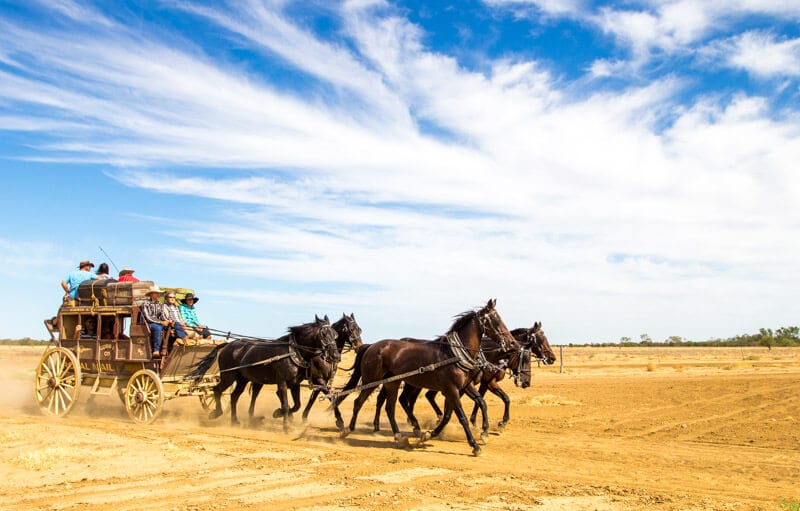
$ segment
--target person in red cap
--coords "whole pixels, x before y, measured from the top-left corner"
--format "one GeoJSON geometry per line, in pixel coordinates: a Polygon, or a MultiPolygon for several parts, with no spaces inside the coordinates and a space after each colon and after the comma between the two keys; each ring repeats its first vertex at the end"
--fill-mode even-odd
{"type": "Polygon", "coordinates": [[[78,264],[78,269],[71,271],[65,279],[60,283],[65,293],[62,301],[74,300],[77,297],[78,285],[84,281],[96,279],[96,275],[90,271],[95,265],[87,260],[83,260],[78,264]]]}
{"type": "Polygon", "coordinates": [[[119,277],[118,282],[139,282],[139,279],[133,275],[134,271],[133,269],[126,268],[119,271],[119,277]]]}

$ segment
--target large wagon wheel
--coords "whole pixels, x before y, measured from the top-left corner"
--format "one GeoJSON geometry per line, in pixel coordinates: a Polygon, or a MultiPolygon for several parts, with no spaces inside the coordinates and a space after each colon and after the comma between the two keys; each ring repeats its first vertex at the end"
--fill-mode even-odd
{"type": "Polygon", "coordinates": [[[162,383],[158,376],[154,371],[147,369],[137,371],[129,380],[125,392],[125,406],[130,418],[135,422],[142,424],[148,424],[153,422],[157,418],[161,411],[164,400],[164,391],[162,383]]]}
{"type": "Polygon", "coordinates": [[[45,352],[38,366],[34,383],[35,398],[42,412],[48,415],[63,417],[70,411],[77,399],[81,383],[81,373],[78,361],[73,352],[61,347],[54,347],[45,352]]]}

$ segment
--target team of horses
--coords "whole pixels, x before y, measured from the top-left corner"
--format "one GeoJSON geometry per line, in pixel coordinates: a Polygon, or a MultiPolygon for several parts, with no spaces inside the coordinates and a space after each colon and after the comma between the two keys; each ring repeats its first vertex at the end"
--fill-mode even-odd
{"type": "Polygon", "coordinates": [[[273,417],[283,419],[283,427],[287,432],[293,413],[300,410],[300,387],[307,379],[313,391],[303,413],[303,421],[321,392],[330,399],[336,423],[343,437],[355,429],[358,414],[369,396],[380,386],[374,421],[375,432],[379,430],[379,415],[383,406],[397,444],[403,444],[403,439],[395,417],[396,402],[400,403],[420,441],[438,437],[455,413],[474,455],[480,454],[481,447],[472,434],[470,423],[475,424],[478,410],[482,412],[481,440],[485,443],[488,439],[489,422],[484,395],[489,390],[502,399],[505,406],[503,420],[497,425],[501,430],[509,421],[510,400],[498,383],[510,374],[518,386],[525,388],[530,385],[532,355],[545,364],[553,364],[555,356],[539,322],[530,328],[508,329],[496,308],[496,300],[492,299],[485,306],[459,314],[445,335],[431,340],[410,338],[386,339],[370,344],[362,344],[361,331],[352,313],[331,324],[327,316],[302,325],[290,327],[286,335],[274,340],[245,338],[219,345],[195,366],[188,376],[200,379],[217,362],[221,379],[214,388],[215,408],[211,413],[211,419],[223,415],[221,396],[231,385],[235,385],[231,394],[231,423],[238,423],[236,403],[249,382],[252,388],[249,416],[252,421],[256,399],[263,385],[276,385],[280,407],[274,411],[273,417]],[[423,433],[413,411],[416,401],[423,388],[439,419],[433,431],[423,433]],[[331,387],[342,353],[347,350],[357,350],[351,376],[342,389],[331,387]],[[338,407],[351,393],[356,395],[350,422],[346,427],[338,407]],[[469,420],[460,401],[464,393],[475,403],[469,420]],[[440,409],[435,399],[440,392],[444,397],[444,410],[440,409]],[[289,404],[289,393],[294,403],[289,404]]]}

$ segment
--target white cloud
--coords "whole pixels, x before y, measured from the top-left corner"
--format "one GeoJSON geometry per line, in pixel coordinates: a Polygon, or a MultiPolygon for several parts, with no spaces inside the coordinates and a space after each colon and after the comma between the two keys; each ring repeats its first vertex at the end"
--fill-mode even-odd
{"type": "MultiPolygon", "coordinates": [[[[46,130],[59,136],[43,146],[43,156],[126,163],[139,169],[108,172],[122,183],[158,193],[180,193],[226,201],[215,223],[159,220],[180,248],[166,251],[202,274],[318,284],[326,290],[309,292],[228,288],[218,282],[211,295],[223,299],[241,295],[264,301],[359,306],[368,310],[377,336],[390,335],[406,317],[404,335],[439,333],[449,325],[449,316],[496,295],[508,323],[529,325],[537,317],[559,326],[564,341],[590,334],[600,339],[621,335],[619,322],[662,338],[669,334],[704,335],[704,322],[746,308],[753,295],[782,298],[794,292],[781,275],[794,271],[799,248],[791,218],[798,218],[800,141],[796,119],[771,120],[765,99],[742,95],[729,103],[711,96],[685,106],[674,99],[685,85],[680,77],[655,80],[642,86],[575,96],[536,61],[506,58],[492,62],[483,73],[462,68],[454,57],[427,48],[422,30],[381,2],[349,2],[341,12],[347,45],[321,40],[288,19],[272,4],[250,4],[240,11],[186,9],[321,82],[350,94],[308,97],[278,89],[263,77],[213,61],[187,44],[182,49],[121,27],[112,37],[86,29],[68,38],[6,23],[0,34],[0,53],[12,55],[25,72],[2,71],[0,95],[6,106],[0,125],[11,130],[46,130]],[[190,177],[175,168],[184,165],[258,169],[258,176],[190,177]],[[49,114],[50,122],[27,112],[30,105],[49,114]],[[59,124],[83,126],[83,131],[62,130],[59,124]],[[281,180],[269,177],[274,168],[285,173],[281,180]],[[346,291],[327,290],[341,282],[346,291]],[[699,310],[710,316],[693,319],[699,310]]],[[[696,40],[708,27],[707,13],[691,2],[665,2],[645,13],[606,11],[609,29],[645,53],[653,47],[676,48],[696,40]],[[689,16],[686,27],[678,27],[679,16],[689,16]]],[[[596,75],[613,70],[617,63],[597,64],[596,75]]],[[[737,321],[756,321],[758,310],[737,321]]]]}
{"type": "Polygon", "coordinates": [[[764,78],[779,77],[800,77],[800,39],[791,39],[777,40],[773,34],[765,32],[755,32],[751,31],[718,43],[713,46],[708,50],[707,54],[716,56],[724,60],[729,67],[741,69],[756,76],[764,78]]]}
{"type": "Polygon", "coordinates": [[[579,12],[584,6],[586,0],[483,0],[486,4],[494,7],[515,8],[530,6],[535,7],[545,14],[554,15],[574,14],[579,12]]]}

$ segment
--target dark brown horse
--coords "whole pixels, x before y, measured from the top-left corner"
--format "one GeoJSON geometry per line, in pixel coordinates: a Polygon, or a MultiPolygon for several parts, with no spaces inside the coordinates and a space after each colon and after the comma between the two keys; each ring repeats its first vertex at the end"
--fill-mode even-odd
{"type": "MultiPolygon", "coordinates": [[[[555,363],[556,357],[542,328],[540,322],[535,322],[532,328],[513,329],[511,333],[520,345],[520,349],[512,352],[510,357],[503,363],[507,352],[503,354],[501,346],[495,346],[496,354],[502,354],[500,358],[493,355],[492,348],[485,349],[487,359],[497,367],[493,370],[484,370],[481,376],[479,391],[480,395],[485,396],[487,389],[500,398],[504,404],[504,411],[503,420],[497,425],[501,430],[505,428],[510,418],[510,398],[499,385],[509,371],[513,375],[515,384],[523,389],[529,387],[531,382],[531,353],[546,366],[555,363]],[[491,358],[495,358],[498,362],[493,362],[491,358]]],[[[470,416],[471,423],[475,425],[478,406],[475,406],[470,416]]]]}
{"type": "Polygon", "coordinates": [[[288,328],[288,334],[275,340],[247,339],[237,340],[217,346],[187,375],[191,378],[201,378],[217,359],[220,371],[220,382],[213,388],[216,406],[209,418],[222,416],[221,395],[232,383],[236,384],[231,395],[231,424],[238,424],[236,409],[238,399],[249,381],[259,385],[276,384],[284,430],[288,430],[288,422],[292,416],[287,397],[287,390],[291,392],[295,402],[299,401],[300,385],[307,377],[316,385],[328,385],[329,367],[340,359],[336,348],[334,332],[326,315],[323,319],[316,317],[314,322],[288,328]]]}
{"type": "MultiPolygon", "coordinates": [[[[503,419],[498,425],[499,429],[504,429],[510,418],[510,399],[498,384],[510,371],[516,385],[522,388],[529,388],[531,380],[531,354],[546,365],[551,365],[557,359],[541,327],[541,323],[537,322],[530,328],[519,328],[510,331],[517,343],[508,349],[486,336],[481,340],[481,349],[489,363],[474,379],[472,383],[480,385],[478,392],[483,397],[488,389],[505,403],[503,419]]],[[[419,424],[413,412],[415,404],[422,389],[406,384],[399,397],[401,405],[407,413],[409,422],[414,426],[415,431],[419,431],[419,424]]],[[[380,429],[380,409],[385,399],[385,394],[382,390],[378,397],[373,425],[376,432],[380,429]]],[[[438,391],[429,390],[425,396],[438,417],[442,417],[442,412],[435,400],[438,391]]],[[[476,402],[470,417],[470,422],[475,425],[480,402],[476,402]]],[[[484,425],[488,421],[484,415],[484,425]]]]}
{"type": "MultiPolygon", "coordinates": [[[[462,391],[481,399],[471,382],[474,373],[481,367],[479,363],[480,339],[484,334],[500,343],[513,342],[511,335],[495,307],[495,300],[489,300],[486,306],[476,311],[469,311],[459,315],[446,335],[432,341],[413,339],[387,339],[362,347],[357,353],[353,374],[341,392],[348,392],[362,382],[362,388],[354,404],[353,415],[348,428],[342,431],[343,436],[354,430],[358,414],[365,401],[381,382],[387,393],[386,410],[396,442],[400,443],[401,437],[395,418],[395,408],[399,385],[403,380],[416,387],[434,389],[445,395],[445,408],[442,420],[431,433],[431,437],[438,436],[455,412],[475,455],[479,454],[481,449],[471,433],[466,415],[461,405],[460,396],[462,391]]],[[[334,398],[335,405],[342,398],[334,398]]]]}

